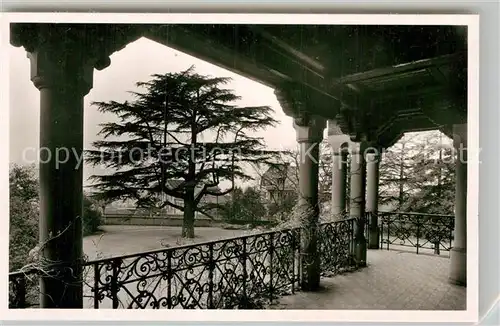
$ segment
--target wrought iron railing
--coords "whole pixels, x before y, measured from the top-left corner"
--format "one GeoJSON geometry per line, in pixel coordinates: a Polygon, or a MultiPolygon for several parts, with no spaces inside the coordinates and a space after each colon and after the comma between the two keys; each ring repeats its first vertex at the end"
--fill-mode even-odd
{"type": "MultiPolygon", "coordinates": [[[[86,262],[84,266],[84,293],[87,308],[116,308],[218,309],[255,309],[285,293],[292,293],[297,290],[301,275],[300,246],[300,237],[301,229],[295,228],[262,233],[234,238],[169,248],[143,253],[86,262]]],[[[321,224],[318,234],[322,273],[336,274],[355,268],[352,257],[352,243],[354,227],[354,218],[337,222],[321,224]]],[[[25,308],[33,305],[26,303],[26,278],[37,281],[37,272],[31,272],[32,276],[25,273],[10,273],[9,278],[9,304],[11,308],[25,308]]]]}
{"type": "Polygon", "coordinates": [[[353,258],[354,246],[354,233],[356,220],[352,218],[332,223],[325,223],[320,226],[319,239],[320,265],[322,275],[329,276],[339,274],[356,268],[356,264],[353,258]]]}
{"type": "Polygon", "coordinates": [[[419,213],[389,212],[379,212],[378,217],[380,232],[380,242],[381,248],[390,249],[396,249],[415,248],[416,253],[441,254],[441,251],[449,251],[453,245],[454,215],[448,215],[427,214],[419,213]]]}
{"type": "Polygon", "coordinates": [[[94,308],[182,308],[187,309],[212,308],[251,308],[266,296],[270,299],[282,288],[291,285],[292,289],[297,279],[295,253],[298,247],[296,229],[277,232],[270,232],[248,236],[173,248],[135,255],[95,261],[89,266],[94,276],[90,282],[94,308]]]}

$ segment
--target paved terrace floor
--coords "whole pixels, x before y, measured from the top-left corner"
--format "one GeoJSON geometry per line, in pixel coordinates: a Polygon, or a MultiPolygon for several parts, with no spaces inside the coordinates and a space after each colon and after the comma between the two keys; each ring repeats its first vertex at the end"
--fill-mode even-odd
{"type": "Polygon", "coordinates": [[[369,250],[367,255],[368,267],[355,272],[321,279],[322,290],[314,293],[298,292],[293,295],[282,297],[277,305],[272,305],[271,309],[355,309],[378,310],[386,309],[391,310],[466,310],[466,288],[448,284],[449,258],[422,254],[418,255],[412,252],[407,252],[391,250],[369,250]]]}

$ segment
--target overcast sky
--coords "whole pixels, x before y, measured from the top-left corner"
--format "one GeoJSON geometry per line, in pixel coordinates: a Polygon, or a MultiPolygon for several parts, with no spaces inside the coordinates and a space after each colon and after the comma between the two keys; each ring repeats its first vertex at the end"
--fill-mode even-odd
{"type": "MultiPolygon", "coordinates": [[[[91,143],[100,138],[96,135],[100,129],[99,124],[113,119],[113,117],[97,112],[96,108],[89,104],[94,101],[123,101],[131,98],[127,91],[136,90],[135,82],[149,80],[151,74],[159,74],[182,71],[194,65],[198,73],[206,75],[231,77],[234,81],[226,87],[233,89],[242,99],[237,104],[243,106],[254,106],[267,105],[275,109],[274,117],[280,124],[276,127],[257,134],[264,137],[267,146],[277,149],[293,148],[296,144],[295,132],[292,126],[292,119],[284,114],[274,94],[273,89],[221,68],[147,39],[141,38],[120,51],[115,53],[111,57],[111,65],[102,71],[94,71],[94,87],[85,98],[85,131],[84,144],[85,148],[90,148],[91,143]]],[[[10,57],[10,162],[23,164],[27,163],[23,156],[23,151],[27,148],[39,148],[39,92],[30,80],[30,64],[24,48],[16,48],[11,46],[10,57]]],[[[85,165],[84,170],[84,180],[98,171],[85,165]]],[[[36,155],[32,154],[27,156],[28,161],[34,160],[36,155]]]]}

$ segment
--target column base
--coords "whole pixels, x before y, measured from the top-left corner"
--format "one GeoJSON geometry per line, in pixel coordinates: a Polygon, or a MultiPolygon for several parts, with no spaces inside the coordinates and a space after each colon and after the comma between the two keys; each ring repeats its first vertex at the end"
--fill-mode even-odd
{"type": "Polygon", "coordinates": [[[320,280],[321,276],[320,263],[319,259],[316,258],[320,256],[312,256],[308,255],[306,256],[302,256],[302,269],[300,287],[302,291],[307,292],[311,292],[318,291],[320,287],[320,280]]]}
{"type": "Polygon", "coordinates": [[[308,232],[305,230],[301,230],[301,246],[300,261],[301,271],[300,286],[302,291],[317,291],[320,286],[321,271],[320,264],[320,258],[317,245],[317,238],[318,236],[316,232],[308,232]]]}
{"type": "Polygon", "coordinates": [[[371,229],[370,227],[369,232],[368,249],[379,249],[380,247],[379,236],[379,227],[377,226],[378,227],[371,229]]]}
{"type": "Polygon", "coordinates": [[[450,251],[450,266],[449,279],[449,283],[462,286],[466,286],[466,266],[467,262],[466,255],[466,248],[452,248],[450,251]]]}

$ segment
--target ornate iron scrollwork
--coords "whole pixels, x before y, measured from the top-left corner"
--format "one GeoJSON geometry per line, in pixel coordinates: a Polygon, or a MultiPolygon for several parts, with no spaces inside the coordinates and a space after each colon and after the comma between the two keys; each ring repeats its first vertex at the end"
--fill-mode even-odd
{"type": "Polygon", "coordinates": [[[321,224],[319,233],[320,237],[319,243],[320,247],[321,267],[322,274],[326,276],[334,275],[353,270],[356,266],[353,260],[353,253],[354,227],[355,219],[346,219],[333,223],[321,224]]]}
{"type": "MultiPolygon", "coordinates": [[[[84,295],[92,300],[94,308],[163,309],[258,309],[282,295],[296,291],[301,276],[300,235],[304,230],[297,228],[274,231],[228,239],[175,247],[143,253],[88,262],[84,264],[84,295]]],[[[319,251],[323,275],[337,274],[355,267],[352,260],[352,244],[354,228],[354,220],[350,219],[337,222],[322,224],[318,228],[319,242],[319,251]]],[[[31,293],[39,276],[34,271],[34,284],[27,285],[25,273],[12,273],[9,278],[9,306],[16,308],[23,308],[29,306],[26,302],[27,292],[31,293]]]]}
{"type": "Polygon", "coordinates": [[[416,253],[426,250],[433,250],[428,253],[440,254],[440,250],[448,251],[452,248],[453,240],[454,216],[450,215],[441,215],[414,213],[385,212],[379,213],[380,221],[380,227],[381,245],[389,250],[391,245],[395,248],[400,247],[411,247],[416,248],[416,253]]]}

